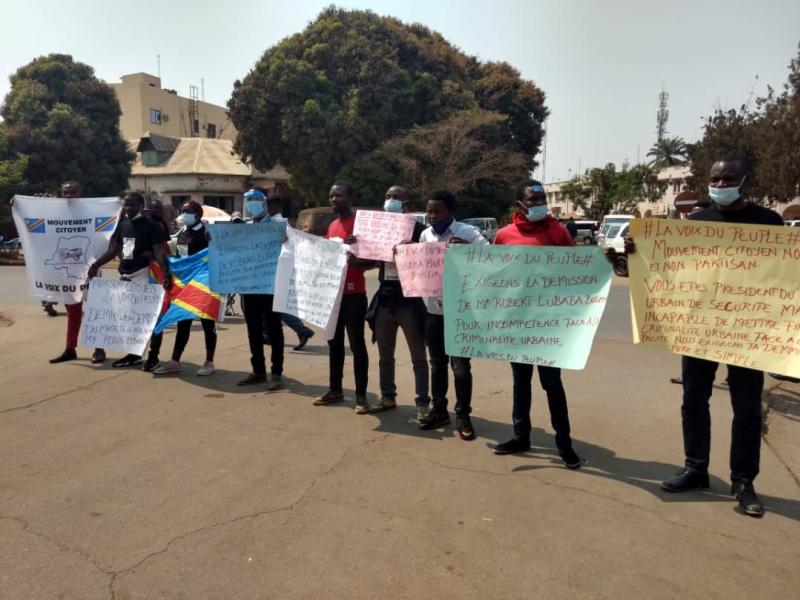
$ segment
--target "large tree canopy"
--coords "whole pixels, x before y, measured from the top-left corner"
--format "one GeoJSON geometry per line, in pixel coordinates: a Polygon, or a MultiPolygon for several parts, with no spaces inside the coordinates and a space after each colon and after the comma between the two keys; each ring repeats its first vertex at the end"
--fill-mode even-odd
{"type": "MultiPolygon", "coordinates": [[[[268,49],[244,80],[236,82],[229,104],[231,118],[238,131],[237,151],[258,168],[266,169],[280,161],[292,174],[294,186],[314,200],[322,199],[332,181],[346,172],[352,176],[370,153],[416,126],[426,126],[448,120],[461,111],[484,110],[503,115],[503,134],[499,142],[512,152],[518,152],[531,169],[541,141],[541,125],[547,115],[543,92],[506,63],[482,63],[453,47],[441,35],[420,25],[407,25],[391,17],[381,17],[369,11],[350,11],[329,7],[303,31],[268,49]]],[[[375,161],[369,161],[369,168],[375,169],[375,161]]]]}
{"type": "Polygon", "coordinates": [[[17,191],[32,193],[54,193],[64,180],[80,181],[85,196],[117,195],[126,188],[133,156],[119,132],[120,107],[112,88],[95,77],[93,69],[67,55],[52,54],[34,60],[11,76],[11,89],[0,111],[6,126],[8,152],[17,156],[26,156],[24,184],[17,191]]]}

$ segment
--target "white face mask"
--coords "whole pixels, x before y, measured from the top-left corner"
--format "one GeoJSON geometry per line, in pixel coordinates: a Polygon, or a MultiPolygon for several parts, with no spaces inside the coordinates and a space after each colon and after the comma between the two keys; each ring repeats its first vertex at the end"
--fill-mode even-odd
{"type": "Polygon", "coordinates": [[[741,195],[740,189],[744,182],[744,177],[738,187],[717,187],[709,186],[708,189],[710,199],[715,203],[722,206],[729,206],[738,200],[741,195]]]}
{"type": "Polygon", "coordinates": [[[386,199],[384,203],[384,211],[389,212],[397,213],[401,213],[403,209],[403,201],[396,199],[386,199]]]}
{"type": "Polygon", "coordinates": [[[196,215],[189,213],[181,213],[176,219],[177,222],[188,227],[195,225],[197,220],[196,215]]]}

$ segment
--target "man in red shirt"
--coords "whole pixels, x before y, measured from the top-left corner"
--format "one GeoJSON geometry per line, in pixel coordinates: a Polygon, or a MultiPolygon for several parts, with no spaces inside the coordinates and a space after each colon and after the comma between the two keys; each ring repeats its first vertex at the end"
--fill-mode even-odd
{"type": "MultiPolygon", "coordinates": [[[[529,179],[517,188],[517,207],[512,223],[497,232],[494,244],[544,246],[575,246],[575,241],[565,227],[549,214],[545,190],[540,182],[529,179]]],[[[580,467],[581,460],[572,447],[566,397],[559,368],[540,366],[538,371],[541,384],[546,393],[558,451],[567,468],[576,469],[580,467]]],[[[530,416],[533,364],[511,363],[513,379],[513,416],[514,438],[495,446],[495,454],[507,454],[526,451],[530,448],[531,422],[530,416]]]]}
{"type": "MultiPolygon", "coordinates": [[[[364,275],[364,269],[358,260],[351,254],[348,258],[348,263],[344,286],[334,338],[328,341],[329,349],[329,390],[313,402],[318,406],[343,401],[342,381],[345,355],[344,342],[344,334],[346,329],[353,360],[356,402],[354,411],[358,414],[367,414],[369,410],[366,396],[369,362],[367,348],[365,341],[365,317],[368,305],[364,275]]],[[[329,226],[325,237],[351,243],[356,216],[351,207],[353,191],[347,183],[334,183],[330,190],[329,197],[333,210],[337,217],[329,226]]]]}

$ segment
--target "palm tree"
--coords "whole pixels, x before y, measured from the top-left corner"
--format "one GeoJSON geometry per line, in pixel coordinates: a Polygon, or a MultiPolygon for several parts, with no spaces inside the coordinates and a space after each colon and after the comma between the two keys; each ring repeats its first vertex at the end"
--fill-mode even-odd
{"type": "Polygon", "coordinates": [[[655,143],[648,152],[646,156],[652,156],[651,166],[659,168],[682,164],[686,162],[688,153],[688,149],[684,140],[679,136],[674,138],[663,138],[655,143]]]}

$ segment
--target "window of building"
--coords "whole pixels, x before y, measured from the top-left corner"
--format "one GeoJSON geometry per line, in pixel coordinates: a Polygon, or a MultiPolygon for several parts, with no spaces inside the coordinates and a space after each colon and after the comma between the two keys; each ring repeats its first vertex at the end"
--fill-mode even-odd
{"type": "Polygon", "coordinates": [[[209,123],[208,122],[206,130],[208,139],[209,138],[216,138],[216,125],[211,123],[209,123]]]}
{"type": "Polygon", "coordinates": [[[183,203],[191,199],[191,195],[171,195],[171,203],[173,207],[178,211],[183,204],[183,203]]]}
{"type": "Polygon", "coordinates": [[[199,136],[199,123],[197,119],[193,119],[192,122],[192,135],[195,136],[199,136]]]}
{"type": "Polygon", "coordinates": [[[162,120],[161,115],[161,111],[156,109],[151,108],[150,111],[150,120],[151,124],[161,124],[162,120]]]}
{"type": "Polygon", "coordinates": [[[203,204],[216,207],[230,213],[234,210],[234,196],[203,196],[203,204]]]}

